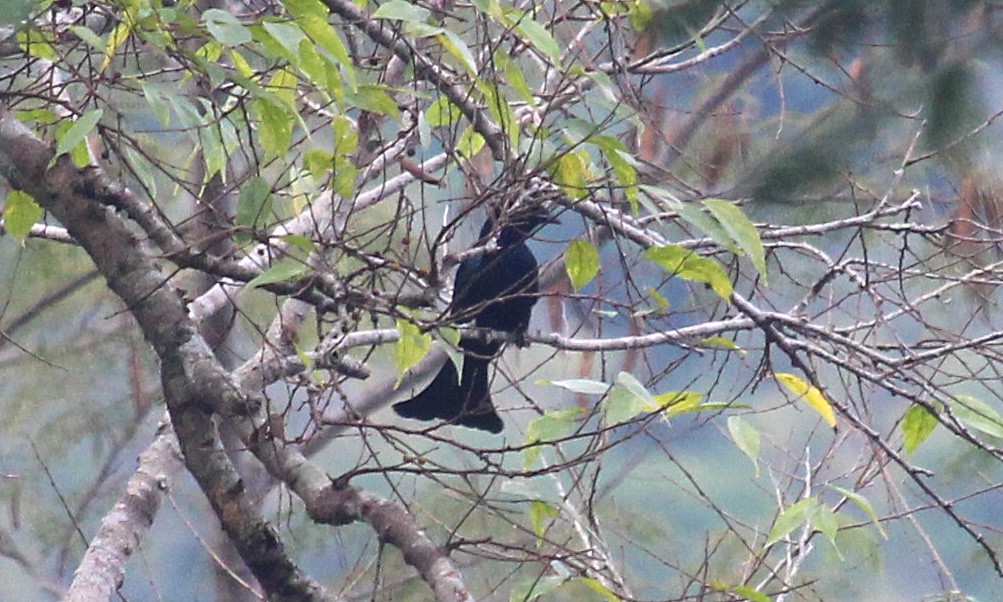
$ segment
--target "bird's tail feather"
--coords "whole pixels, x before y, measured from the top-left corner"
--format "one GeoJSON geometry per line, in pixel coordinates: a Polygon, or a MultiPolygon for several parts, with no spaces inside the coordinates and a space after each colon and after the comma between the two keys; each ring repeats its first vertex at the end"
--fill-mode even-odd
{"type": "Polygon", "coordinates": [[[396,413],[403,417],[427,421],[437,419],[451,420],[462,413],[462,407],[463,397],[455,364],[448,359],[435,377],[427,387],[417,395],[408,400],[394,404],[393,408],[396,413]]]}
{"type": "Polygon", "coordinates": [[[491,399],[488,375],[489,371],[490,359],[483,357],[478,357],[467,355],[464,360],[460,389],[462,397],[462,405],[460,413],[454,418],[457,424],[494,433],[500,433],[503,429],[503,422],[496,412],[491,399]]]}

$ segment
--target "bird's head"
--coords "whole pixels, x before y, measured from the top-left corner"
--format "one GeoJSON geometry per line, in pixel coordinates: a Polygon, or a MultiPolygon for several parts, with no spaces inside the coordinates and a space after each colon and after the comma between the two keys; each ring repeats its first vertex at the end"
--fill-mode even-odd
{"type": "Polygon", "coordinates": [[[480,234],[482,240],[497,234],[499,245],[506,246],[521,243],[528,239],[540,228],[549,223],[558,223],[558,221],[545,206],[538,204],[529,205],[527,204],[507,210],[503,207],[497,206],[493,207],[489,219],[485,221],[480,234]]]}

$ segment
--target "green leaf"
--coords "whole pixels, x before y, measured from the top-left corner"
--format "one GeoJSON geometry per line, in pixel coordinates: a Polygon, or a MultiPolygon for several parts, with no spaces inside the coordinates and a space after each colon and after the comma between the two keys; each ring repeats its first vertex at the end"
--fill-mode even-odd
{"type": "Polygon", "coordinates": [[[469,75],[477,77],[479,70],[474,56],[464,41],[455,33],[449,30],[444,30],[436,37],[440,43],[460,64],[469,75]]]}
{"type": "Polygon", "coordinates": [[[387,92],[387,88],[383,86],[370,84],[361,85],[353,92],[346,93],[345,101],[351,106],[359,108],[373,113],[390,116],[396,119],[399,117],[399,109],[396,102],[387,92]]]}
{"type": "Polygon", "coordinates": [[[472,128],[472,126],[468,126],[461,135],[457,143],[457,151],[464,157],[468,159],[472,158],[485,146],[485,141],[483,137],[472,128]]]}
{"type": "Polygon", "coordinates": [[[749,586],[736,586],[728,589],[732,593],[741,596],[750,602],[772,602],[769,596],[749,586]]]}
{"type": "Polygon", "coordinates": [[[666,210],[676,212],[685,221],[689,223],[721,245],[736,254],[741,254],[741,250],[734,242],[731,237],[720,223],[694,203],[690,202],[683,202],[669,191],[658,187],[647,185],[640,185],[639,189],[659,206],[666,210]]]}
{"type": "Polygon", "coordinates": [[[560,54],[560,47],[549,31],[542,25],[533,19],[532,16],[527,14],[516,22],[516,29],[529,43],[533,47],[549,58],[553,66],[560,66],[561,62],[560,54]]]}
{"type": "Polygon", "coordinates": [[[261,274],[248,282],[247,287],[252,288],[278,283],[297,280],[309,272],[309,266],[300,261],[289,258],[285,258],[273,264],[261,274]]]}
{"type": "Polygon", "coordinates": [[[71,26],[70,29],[74,34],[88,45],[97,51],[103,53],[106,45],[103,39],[93,32],[90,28],[83,26],[71,26]]]}
{"type": "Polygon", "coordinates": [[[407,320],[397,318],[396,325],[400,335],[395,347],[395,364],[398,374],[397,386],[401,381],[406,371],[423,359],[430,349],[432,342],[432,336],[427,333],[423,333],[417,325],[407,320]]]}
{"type": "Polygon", "coordinates": [[[759,475],[758,456],[761,445],[761,438],[759,432],[750,424],[745,420],[739,416],[730,416],[727,421],[727,426],[730,434],[734,442],[743,453],[753,461],[755,467],[757,479],[759,475]]]}
{"type": "Polygon", "coordinates": [[[996,438],[1003,438],[1003,417],[994,409],[986,403],[975,397],[967,395],[959,395],[952,400],[951,410],[959,420],[969,427],[996,438]]]}
{"type": "Polygon", "coordinates": [[[732,239],[749,257],[765,282],[767,277],[766,269],[765,252],[759,233],[755,226],[738,206],[729,201],[718,199],[708,199],[703,201],[704,205],[723,227],[732,239]]]}
{"type": "Polygon", "coordinates": [[[132,23],[130,19],[126,19],[116,24],[109,35],[106,43],[104,52],[105,56],[99,68],[99,72],[104,72],[110,64],[114,57],[115,52],[121,44],[127,41],[132,32],[132,23]]]}
{"type": "Polygon", "coordinates": [[[587,183],[588,179],[588,155],[583,150],[578,152],[572,151],[567,151],[558,156],[551,169],[554,183],[560,186],[568,196],[574,199],[584,198],[588,193],[587,183]]]}
{"type": "Polygon", "coordinates": [[[734,341],[725,337],[710,337],[700,341],[700,345],[710,347],[718,347],[730,350],[739,351],[744,351],[734,341]]]}
{"type": "Polygon", "coordinates": [[[52,164],[59,157],[70,152],[79,147],[86,149],[85,145],[87,136],[92,132],[103,114],[103,109],[96,109],[82,115],[75,121],[63,133],[57,133],[56,138],[57,143],[56,152],[52,164]]]}
{"type": "Polygon", "coordinates": [[[55,38],[54,33],[33,28],[28,28],[17,31],[17,38],[20,48],[25,52],[31,56],[45,60],[55,61],[58,57],[56,50],[52,44],[55,38]]]}
{"type": "MultiPolygon", "coordinates": [[[[242,184],[236,210],[235,222],[237,226],[249,228],[258,228],[264,224],[271,215],[271,210],[273,197],[270,184],[263,178],[256,176],[251,178],[242,184]]],[[[240,232],[238,237],[243,243],[250,239],[250,234],[246,232],[240,232]]]]}
{"type": "Polygon", "coordinates": [[[837,491],[851,501],[867,515],[885,540],[889,537],[883,528],[873,507],[866,497],[851,490],[830,484],[830,487],[837,491]]]}
{"type": "MultiPolygon", "coordinates": [[[[295,19],[296,23],[308,37],[322,49],[326,51],[341,69],[341,73],[345,74],[352,89],[356,87],[355,72],[352,62],[346,47],[328,21],[328,9],[317,0],[283,0],[283,6],[295,19]]],[[[328,88],[340,87],[334,77],[328,77],[328,88]]]]}
{"type": "Polygon", "coordinates": [[[804,381],[795,375],[787,373],[774,373],[774,378],[781,383],[792,393],[799,399],[803,399],[807,404],[818,412],[829,426],[836,430],[836,418],[832,407],[820,390],[816,387],[804,381]]]}
{"type": "Polygon", "coordinates": [[[389,0],[378,7],[376,11],[372,14],[372,18],[377,19],[382,19],[399,20],[407,22],[423,23],[428,20],[432,13],[429,10],[401,0],[389,0]]]}
{"type": "Polygon", "coordinates": [[[317,248],[315,242],[307,236],[295,234],[288,234],[281,237],[281,240],[287,244],[306,253],[316,252],[317,248]]]}
{"type": "Polygon", "coordinates": [[[802,499],[782,512],[781,512],[770,531],[764,547],[768,547],[774,544],[796,529],[808,523],[809,516],[815,509],[818,505],[818,501],[814,497],[802,499]]]}
{"type": "Polygon", "coordinates": [[[552,593],[557,589],[566,581],[565,577],[550,575],[540,578],[533,578],[519,583],[512,589],[509,599],[510,602],[534,602],[542,596],[552,593]]]}
{"type": "Polygon", "coordinates": [[[572,578],[569,582],[577,582],[582,584],[605,599],[610,602],[621,602],[621,598],[617,596],[608,588],[596,579],[582,576],[572,578]]]}
{"type": "Polygon", "coordinates": [[[565,267],[573,288],[578,291],[594,279],[599,272],[600,262],[599,252],[591,242],[581,239],[570,242],[565,255],[565,267]]]}
{"type": "Polygon", "coordinates": [[[676,245],[665,245],[665,246],[649,248],[645,253],[646,258],[660,265],[674,275],[684,279],[708,284],[722,299],[729,300],[733,289],[730,279],[724,269],[718,262],[701,256],[692,251],[676,245]]]}
{"type": "Polygon", "coordinates": [[[258,119],[258,139],[267,157],[284,157],[289,150],[292,136],[292,120],[284,106],[271,100],[267,97],[260,97],[253,100],[251,104],[252,111],[258,119]]]}
{"type": "Polygon", "coordinates": [[[202,17],[207,29],[214,39],[226,46],[236,46],[250,42],[252,38],[250,31],[233,15],[225,11],[217,9],[209,9],[203,12],[202,17]]]}
{"type": "Polygon", "coordinates": [[[450,126],[460,119],[462,115],[459,109],[452,104],[446,96],[440,96],[437,100],[430,105],[426,111],[428,122],[431,127],[450,126]]]}
{"type": "Polygon", "coordinates": [[[822,533],[831,543],[842,560],[842,555],[839,551],[836,540],[839,524],[838,516],[829,508],[819,503],[815,508],[810,517],[810,523],[812,527],[822,533]]]}
{"type": "Polygon", "coordinates": [[[539,500],[534,500],[531,504],[529,512],[535,535],[538,539],[542,539],[550,520],[559,516],[559,510],[550,503],[539,500]]]}
{"type": "Polygon", "coordinates": [[[920,405],[913,405],[904,415],[901,425],[903,435],[905,452],[912,454],[918,447],[933,431],[939,423],[937,417],[924,407],[920,405]]]}
{"type": "Polygon", "coordinates": [[[620,372],[617,377],[616,384],[603,404],[604,414],[602,426],[606,427],[626,422],[645,412],[655,411],[660,407],[651,394],[634,376],[626,372],[620,372]]]}
{"type": "Polygon", "coordinates": [[[32,226],[42,218],[44,211],[30,195],[20,190],[9,190],[3,212],[4,224],[4,230],[24,247],[32,226]]]}
{"type": "Polygon", "coordinates": [[[524,451],[524,466],[528,469],[533,465],[543,450],[542,442],[557,440],[566,436],[575,428],[578,418],[584,411],[580,408],[569,408],[565,409],[547,412],[529,423],[526,429],[525,443],[528,447],[524,451]]]}
{"type": "Polygon", "coordinates": [[[593,394],[604,395],[609,391],[610,385],[604,382],[586,379],[567,379],[569,380],[549,381],[551,385],[557,386],[578,394],[593,394]]]}
{"type": "Polygon", "coordinates": [[[683,391],[671,391],[654,395],[653,398],[657,405],[664,408],[663,412],[666,417],[670,418],[682,414],[700,410],[697,410],[700,401],[703,397],[703,394],[691,391],[681,390],[683,391]]]}

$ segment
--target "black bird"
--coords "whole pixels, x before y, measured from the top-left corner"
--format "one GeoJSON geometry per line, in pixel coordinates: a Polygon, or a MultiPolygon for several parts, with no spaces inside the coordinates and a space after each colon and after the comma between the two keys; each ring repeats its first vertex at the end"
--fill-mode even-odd
{"type": "MultiPolygon", "coordinates": [[[[553,221],[541,206],[503,217],[497,208],[481,227],[478,245],[486,244],[493,232],[497,231],[497,249],[465,259],[460,264],[456,274],[453,297],[448,314],[458,321],[474,321],[475,326],[513,333],[520,342],[527,331],[532,309],[538,298],[538,263],[525,241],[543,224],[553,221]]],[[[503,343],[461,339],[460,347],[464,355],[462,375],[458,375],[454,363],[448,359],[430,384],[416,396],[392,406],[400,416],[421,420],[443,419],[463,426],[498,433],[503,430],[503,422],[496,412],[491,399],[488,373],[491,360],[499,354],[503,343]]]]}

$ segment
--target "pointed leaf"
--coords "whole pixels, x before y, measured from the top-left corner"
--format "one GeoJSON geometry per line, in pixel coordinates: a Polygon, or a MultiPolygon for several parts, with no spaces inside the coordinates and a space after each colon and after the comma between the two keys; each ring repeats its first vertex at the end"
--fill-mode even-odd
{"type": "Polygon", "coordinates": [[[596,579],[588,577],[583,577],[579,576],[569,580],[573,582],[576,581],[581,583],[591,590],[596,593],[609,602],[621,602],[621,598],[596,579]]]}
{"type": "Polygon", "coordinates": [[[901,425],[903,435],[905,452],[912,454],[918,447],[933,431],[939,423],[937,417],[924,407],[919,405],[913,405],[904,415],[901,425]]]}
{"type": "Polygon", "coordinates": [[[814,386],[804,381],[795,375],[787,373],[775,373],[774,378],[782,384],[799,399],[803,399],[806,403],[818,412],[829,426],[836,430],[836,418],[833,409],[820,390],[814,386]]]}
{"type": "Polygon", "coordinates": [[[574,430],[578,418],[584,411],[580,408],[569,408],[567,409],[547,412],[538,418],[531,421],[527,426],[526,431],[525,442],[528,446],[524,452],[524,466],[528,469],[532,466],[545,448],[540,442],[551,441],[565,437],[574,430]]]}
{"type": "Polygon", "coordinates": [[[746,600],[750,602],[772,602],[769,596],[749,586],[735,586],[729,590],[730,592],[743,597],[746,600]]]}
{"type": "Polygon", "coordinates": [[[610,390],[610,385],[604,382],[586,379],[566,379],[568,380],[551,381],[550,384],[557,386],[578,394],[594,394],[603,395],[610,390]]]}
{"type": "Polygon", "coordinates": [[[68,153],[81,144],[85,142],[86,138],[96,126],[103,113],[103,109],[96,109],[80,116],[67,130],[56,136],[57,140],[56,152],[53,161],[62,155],[68,153]]]}
{"type": "Polygon", "coordinates": [[[778,516],[767,538],[765,547],[769,547],[788,535],[788,534],[807,523],[809,514],[817,507],[818,503],[815,498],[805,498],[786,509],[778,516]]]}
{"type": "Polygon", "coordinates": [[[565,264],[567,273],[574,289],[578,291],[594,279],[599,272],[600,262],[599,252],[591,242],[580,239],[570,242],[565,255],[565,264]]]}
{"type": "Polygon", "coordinates": [[[883,528],[875,511],[872,505],[867,498],[860,494],[848,489],[833,485],[829,486],[846,497],[865,513],[871,520],[881,535],[886,539],[889,537],[883,528]]]}
{"type": "Polygon", "coordinates": [[[732,202],[718,199],[709,199],[702,202],[723,227],[733,240],[749,257],[765,282],[767,277],[766,270],[765,253],[758,230],[741,209],[732,202]]]}
{"type": "Polygon", "coordinates": [[[745,420],[739,416],[730,416],[727,421],[727,426],[730,434],[733,440],[740,450],[752,460],[754,464],[757,478],[759,474],[758,463],[758,456],[761,445],[761,438],[759,432],[750,424],[745,420]]]}
{"type": "Polygon", "coordinates": [[[951,408],[955,415],[965,424],[969,427],[996,438],[1003,438],[1003,417],[998,412],[985,402],[975,397],[967,395],[959,395],[953,401],[951,408]]]}
{"type": "Polygon", "coordinates": [[[405,372],[423,359],[430,349],[432,342],[431,334],[421,332],[420,328],[415,324],[407,320],[397,318],[396,325],[400,335],[395,347],[395,364],[398,375],[398,386],[405,372]]]}
{"type": "Polygon", "coordinates": [[[676,245],[666,245],[659,247],[651,247],[645,253],[646,258],[660,265],[674,275],[684,279],[708,284],[722,299],[729,300],[733,289],[730,279],[724,269],[718,262],[701,256],[692,251],[676,245]]]}
{"type": "Polygon", "coordinates": [[[553,504],[539,500],[534,500],[531,504],[529,513],[534,532],[538,539],[543,537],[550,520],[559,516],[559,511],[553,504]]]}
{"type": "Polygon", "coordinates": [[[389,0],[378,7],[376,11],[372,14],[372,18],[381,19],[400,20],[406,22],[424,23],[432,14],[429,10],[411,3],[400,0],[389,0]]]}
{"type": "Polygon", "coordinates": [[[301,261],[299,261],[288,258],[276,262],[261,274],[248,282],[247,287],[252,288],[283,282],[297,280],[309,272],[309,267],[301,261]]]}

